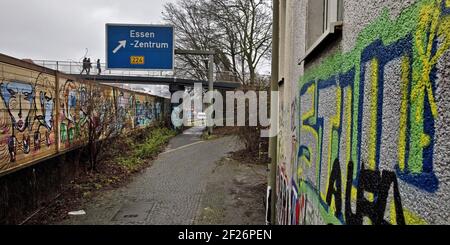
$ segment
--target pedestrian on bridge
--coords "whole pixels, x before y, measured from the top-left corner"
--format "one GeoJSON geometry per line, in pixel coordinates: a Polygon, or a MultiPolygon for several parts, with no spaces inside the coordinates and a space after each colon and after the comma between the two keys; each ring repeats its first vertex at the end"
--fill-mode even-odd
{"type": "Polygon", "coordinates": [[[83,68],[80,74],[84,74],[83,73],[85,70],[87,74],[87,60],[86,56],[83,60],[82,68],[83,68]]]}
{"type": "Polygon", "coordinates": [[[100,59],[97,60],[97,65],[98,75],[102,74],[101,73],[101,66],[100,59]]]}
{"type": "Polygon", "coordinates": [[[87,75],[90,75],[90,69],[92,68],[92,64],[90,58],[88,58],[87,61],[86,66],[87,64],[87,75]]]}

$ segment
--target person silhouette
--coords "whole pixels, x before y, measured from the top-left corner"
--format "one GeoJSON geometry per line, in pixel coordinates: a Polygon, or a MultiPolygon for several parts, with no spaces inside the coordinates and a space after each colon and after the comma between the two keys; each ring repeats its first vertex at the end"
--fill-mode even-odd
{"type": "Polygon", "coordinates": [[[91,74],[90,73],[90,69],[92,68],[92,64],[90,58],[88,58],[87,61],[86,66],[87,64],[87,75],[91,74]]]}
{"type": "Polygon", "coordinates": [[[97,65],[98,75],[102,74],[101,73],[101,66],[100,59],[97,60],[97,65]]]}
{"type": "Polygon", "coordinates": [[[87,71],[87,58],[86,57],[83,59],[82,70],[80,74],[83,74],[84,71],[88,72],[87,71]]]}

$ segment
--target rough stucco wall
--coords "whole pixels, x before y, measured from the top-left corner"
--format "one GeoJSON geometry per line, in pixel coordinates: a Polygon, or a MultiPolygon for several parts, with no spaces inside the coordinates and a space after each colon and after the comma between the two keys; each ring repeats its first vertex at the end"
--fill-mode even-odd
{"type": "Polygon", "coordinates": [[[417,2],[417,0],[404,0],[400,1],[392,0],[387,1],[385,0],[364,0],[358,1],[350,0],[352,1],[344,0],[344,12],[345,30],[343,33],[343,51],[346,52],[350,51],[354,46],[356,42],[358,36],[361,31],[375,19],[381,15],[384,10],[389,10],[390,18],[394,19],[398,17],[402,10],[411,5],[417,2]]]}
{"type": "Polygon", "coordinates": [[[318,50],[318,54],[313,57],[307,62],[303,62],[304,68],[306,70],[313,68],[320,65],[322,62],[331,56],[337,53],[342,51],[342,37],[338,36],[337,35],[336,39],[331,41],[330,44],[318,50]]]}
{"type": "MultiPolygon", "coordinates": [[[[288,78],[284,90],[280,116],[279,167],[277,183],[277,222],[283,224],[447,224],[450,220],[450,84],[450,0],[386,1],[350,0],[344,2],[344,26],[342,40],[337,40],[320,53],[319,57],[303,67],[291,61],[284,62],[292,68],[279,72],[288,78]]],[[[285,33],[301,33],[294,36],[292,43],[287,41],[284,54],[297,54],[304,49],[304,29],[298,28],[302,24],[294,24],[285,33]]],[[[292,6],[299,6],[295,15],[288,15],[287,23],[305,20],[304,1],[293,1],[292,6]]]]}
{"type": "MultiPolygon", "coordinates": [[[[281,1],[286,3],[286,7],[284,12],[280,13],[280,17],[282,20],[280,24],[284,23],[284,16],[286,16],[286,24],[279,27],[282,28],[280,44],[284,47],[280,49],[281,54],[280,61],[279,80],[285,79],[284,86],[280,87],[279,111],[288,116],[280,117],[279,123],[278,154],[278,162],[284,163],[281,165],[290,169],[280,169],[281,174],[277,180],[277,187],[288,184],[288,178],[283,178],[284,174],[292,172],[297,167],[290,164],[285,164],[292,162],[291,158],[295,157],[296,151],[295,147],[296,123],[298,116],[295,112],[297,107],[297,96],[298,86],[297,82],[303,71],[302,66],[295,65],[305,52],[305,30],[306,26],[305,17],[297,18],[298,13],[306,12],[306,1],[281,1]]],[[[282,198],[280,198],[276,201],[279,202],[278,207],[283,207],[282,198]]],[[[287,216],[283,217],[279,215],[278,222],[288,218],[287,216]]]]}

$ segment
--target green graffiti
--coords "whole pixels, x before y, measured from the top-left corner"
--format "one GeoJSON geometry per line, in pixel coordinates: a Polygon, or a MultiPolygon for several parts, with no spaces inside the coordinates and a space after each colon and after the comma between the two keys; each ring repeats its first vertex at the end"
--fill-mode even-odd
{"type": "Polygon", "coordinates": [[[62,143],[66,143],[68,139],[67,125],[65,123],[61,123],[60,126],[60,133],[61,141],[62,143]]]}
{"type": "MultiPolygon", "coordinates": [[[[310,196],[309,201],[313,203],[320,212],[324,222],[333,224],[346,222],[346,217],[334,217],[336,206],[325,203],[326,189],[331,170],[332,161],[339,158],[356,163],[346,174],[357,178],[359,170],[379,171],[379,160],[383,118],[383,88],[384,79],[381,75],[385,66],[391,61],[399,60],[401,78],[397,81],[401,89],[399,117],[399,136],[396,140],[398,158],[396,162],[384,163],[393,168],[393,172],[386,173],[384,180],[396,183],[396,179],[390,178],[391,174],[420,189],[430,193],[436,192],[440,186],[433,169],[433,149],[435,142],[435,120],[439,119],[437,102],[435,93],[436,65],[450,47],[450,12],[444,0],[422,0],[403,10],[397,18],[392,19],[388,9],[383,9],[382,14],[360,32],[353,49],[346,53],[338,52],[331,55],[319,64],[306,70],[299,82],[300,91],[299,108],[302,114],[299,127],[298,152],[298,179],[294,183],[300,194],[310,196]],[[322,101],[320,90],[331,87],[336,88],[336,113],[331,119],[326,115],[318,116],[317,108],[330,105],[330,101],[322,101]],[[312,97],[313,108],[301,108],[302,95],[312,97]],[[310,141],[315,134],[317,142],[305,142],[301,134],[307,134],[310,141]],[[346,142],[347,146],[346,152],[340,152],[339,140],[346,142]],[[363,135],[363,120],[368,120],[367,133],[363,135]],[[351,82],[340,80],[347,74],[353,77],[351,82]],[[331,127],[331,135],[327,135],[330,129],[324,128],[330,121],[335,127],[331,127]],[[347,87],[351,97],[346,100],[343,92],[347,87]],[[346,135],[341,135],[342,127],[347,127],[346,135]],[[368,149],[361,149],[363,141],[368,149]],[[315,170],[315,173],[306,174],[308,170],[315,170]],[[341,125],[343,121],[345,116],[346,125],[341,125]],[[317,143],[317,149],[310,148],[317,143]],[[328,159],[320,159],[325,155],[328,159]],[[314,163],[315,167],[308,166],[314,163]]],[[[422,219],[406,209],[395,209],[390,205],[390,223],[403,222],[403,217],[407,224],[424,223],[422,219]]],[[[358,185],[356,181],[348,194],[354,202],[358,192],[358,185]]],[[[375,202],[378,191],[367,195],[368,201],[375,202]]],[[[346,162],[341,165],[349,166],[346,162]]]]}

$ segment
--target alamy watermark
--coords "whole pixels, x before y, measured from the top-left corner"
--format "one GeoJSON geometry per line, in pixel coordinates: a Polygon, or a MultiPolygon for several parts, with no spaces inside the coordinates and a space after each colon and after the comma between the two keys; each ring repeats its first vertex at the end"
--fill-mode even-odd
{"type": "Polygon", "coordinates": [[[172,122],[175,127],[186,126],[192,126],[193,122],[204,121],[207,127],[214,126],[236,126],[243,127],[247,126],[254,127],[261,126],[261,137],[273,137],[278,135],[278,91],[272,91],[270,95],[270,103],[268,103],[269,96],[267,91],[227,91],[224,98],[223,94],[217,91],[210,91],[203,94],[203,87],[201,83],[194,84],[193,96],[185,91],[178,91],[172,94],[171,103],[176,105],[171,116],[172,122]]]}

